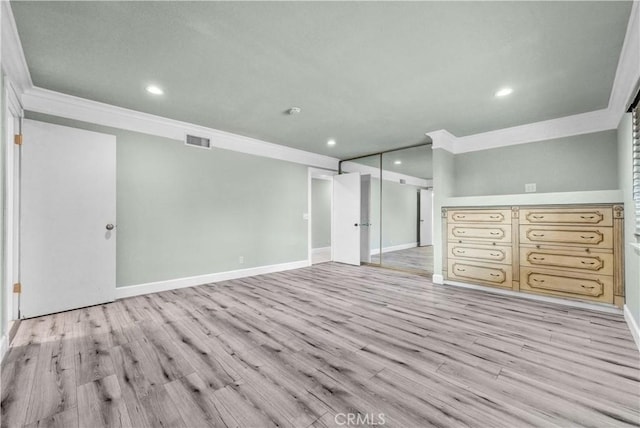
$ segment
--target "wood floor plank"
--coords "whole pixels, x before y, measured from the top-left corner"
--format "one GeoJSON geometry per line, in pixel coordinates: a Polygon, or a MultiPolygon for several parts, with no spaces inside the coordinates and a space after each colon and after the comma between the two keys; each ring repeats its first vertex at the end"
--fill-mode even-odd
{"type": "Polygon", "coordinates": [[[493,427],[640,426],[640,357],[622,315],[601,312],[447,286],[434,285],[423,276],[390,270],[325,263],[305,268],[147,295],[23,321],[2,365],[2,426],[80,426],[190,427],[203,426],[252,427],[280,426],[303,427],[344,426],[337,422],[348,415],[360,417],[355,426],[373,426],[372,415],[383,414],[386,427],[452,426],[493,427]]]}
{"type": "Polygon", "coordinates": [[[122,399],[119,384],[115,375],[109,376],[86,383],[78,387],[78,406],[79,426],[84,427],[132,427],[128,412],[125,403],[122,399]]]}

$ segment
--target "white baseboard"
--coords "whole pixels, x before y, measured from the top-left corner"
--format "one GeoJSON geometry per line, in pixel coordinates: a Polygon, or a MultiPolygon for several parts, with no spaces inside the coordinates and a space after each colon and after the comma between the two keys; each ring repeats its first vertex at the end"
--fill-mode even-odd
{"type": "Polygon", "coordinates": [[[594,310],[608,313],[621,314],[622,311],[618,308],[612,305],[584,302],[554,297],[545,296],[496,288],[489,286],[478,285],[446,280],[443,284],[459,287],[477,290],[514,297],[544,302],[549,303],[553,303],[583,309],[594,310]]]}
{"type": "MultiPolygon", "coordinates": [[[[383,255],[384,253],[414,248],[418,246],[418,242],[413,242],[411,243],[404,244],[393,246],[387,247],[383,247],[382,251],[383,255]]],[[[379,254],[379,249],[375,249],[371,251],[371,255],[375,255],[379,254]]]]}
{"type": "Polygon", "coordinates": [[[331,247],[312,248],[312,252],[312,261],[311,259],[312,264],[321,263],[331,261],[331,247]]]}
{"type": "Polygon", "coordinates": [[[633,337],[637,347],[640,351],[640,329],[637,322],[634,318],[629,309],[627,305],[624,305],[624,317],[627,324],[633,337]]]}
{"type": "Polygon", "coordinates": [[[0,362],[2,362],[7,352],[9,347],[8,338],[7,334],[6,334],[1,337],[0,342],[0,362]]]}
{"type": "Polygon", "coordinates": [[[442,274],[433,274],[432,281],[433,283],[438,284],[444,284],[444,278],[442,274]]]}
{"type": "Polygon", "coordinates": [[[117,299],[176,289],[241,278],[264,274],[296,269],[309,266],[309,260],[303,260],[299,261],[244,269],[202,275],[155,282],[126,286],[116,288],[115,297],[117,299]]]}

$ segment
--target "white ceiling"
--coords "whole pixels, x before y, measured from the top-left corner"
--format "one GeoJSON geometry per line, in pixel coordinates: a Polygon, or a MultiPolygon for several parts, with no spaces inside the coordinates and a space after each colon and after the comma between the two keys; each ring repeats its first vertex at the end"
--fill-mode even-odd
{"type": "Polygon", "coordinates": [[[260,139],[334,157],[344,158],[427,141],[424,133],[442,128],[461,136],[607,108],[632,2],[269,2],[18,2],[11,3],[33,83],[43,88],[260,139]],[[155,98],[143,90],[151,82],[164,87],[165,95],[155,98]],[[496,90],[504,86],[513,86],[514,94],[501,100],[492,96],[496,90]],[[302,108],[302,114],[292,116],[285,113],[292,105],[302,108]],[[330,137],[339,143],[332,148],[325,145],[330,137]]]}

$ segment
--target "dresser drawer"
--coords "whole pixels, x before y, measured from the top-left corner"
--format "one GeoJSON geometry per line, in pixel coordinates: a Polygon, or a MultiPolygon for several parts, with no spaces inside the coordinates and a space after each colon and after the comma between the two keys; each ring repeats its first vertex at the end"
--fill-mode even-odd
{"type": "Polygon", "coordinates": [[[508,246],[478,245],[454,243],[448,243],[448,257],[458,259],[470,260],[484,262],[488,262],[504,264],[512,264],[512,248],[508,246]]]}
{"type": "Polygon", "coordinates": [[[511,210],[507,209],[501,209],[473,210],[453,209],[449,209],[447,214],[449,223],[496,223],[511,224],[511,210]]]}
{"type": "Polygon", "coordinates": [[[511,242],[511,225],[479,225],[472,224],[468,225],[458,224],[448,224],[448,239],[455,242],[464,241],[504,242],[506,243],[511,242]]]}
{"type": "Polygon", "coordinates": [[[520,275],[520,290],[527,292],[583,299],[607,303],[613,303],[613,278],[609,276],[599,275],[581,274],[545,269],[522,267],[520,275]]]}
{"type": "Polygon", "coordinates": [[[613,226],[613,221],[612,210],[609,208],[588,207],[586,208],[560,208],[520,209],[520,224],[560,224],[606,226],[613,226]]]}
{"type": "Polygon", "coordinates": [[[523,266],[562,269],[568,269],[590,273],[606,275],[613,275],[613,253],[588,253],[584,251],[568,251],[560,250],[540,249],[525,247],[520,247],[520,264],[523,266]]]}
{"type": "Polygon", "coordinates": [[[539,244],[577,246],[582,246],[604,248],[613,248],[613,237],[612,228],[606,227],[564,226],[542,226],[524,225],[520,227],[520,242],[524,244],[539,244]]]}
{"type": "Polygon", "coordinates": [[[512,269],[510,265],[502,265],[474,262],[470,262],[458,260],[449,260],[448,267],[448,280],[459,280],[464,282],[481,283],[506,288],[512,288],[512,269]]]}

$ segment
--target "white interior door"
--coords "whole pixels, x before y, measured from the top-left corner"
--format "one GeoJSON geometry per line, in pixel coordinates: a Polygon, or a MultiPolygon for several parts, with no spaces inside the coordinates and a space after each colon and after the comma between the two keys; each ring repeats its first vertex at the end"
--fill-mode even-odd
{"type": "Polygon", "coordinates": [[[433,245],[433,194],[432,190],[420,189],[420,219],[419,223],[420,227],[420,246],[424,246],[433,245]]]}
{"type": "Polygon", "coordinates": [[[28,120],[23,122],[23,134],[21,182],[21,231],[20,272],[22,287],[20,316],[26,318],[112,301],[115,295],[115,260],[116,241],[114,228],[116,212],[116,140],[114,136],[28,120]]]}
{"type": "Polygon", "coordinates": [[[333,209],[334,211],[332,232],[333,230],[333,261],[356,265],[360,265],[360,225],[361,217],[360,213],[361,201],[361,184],[360,173],[350,173],[333,176],[333,209]]]}

